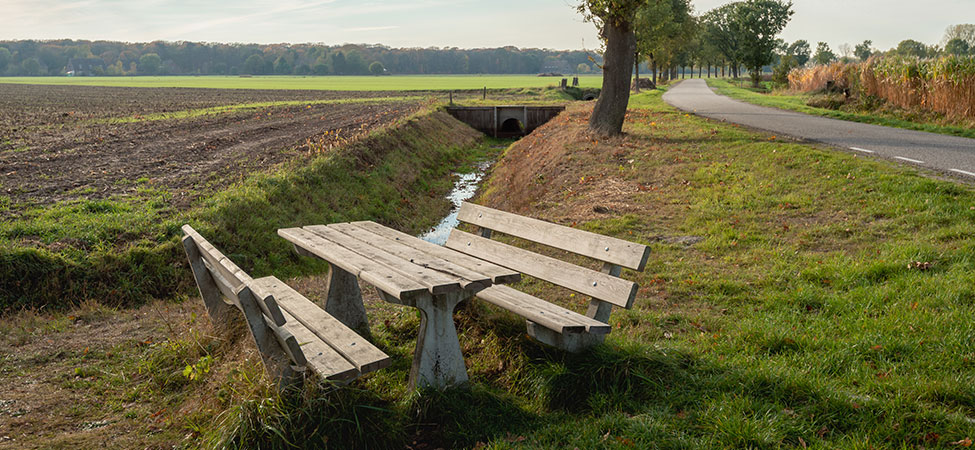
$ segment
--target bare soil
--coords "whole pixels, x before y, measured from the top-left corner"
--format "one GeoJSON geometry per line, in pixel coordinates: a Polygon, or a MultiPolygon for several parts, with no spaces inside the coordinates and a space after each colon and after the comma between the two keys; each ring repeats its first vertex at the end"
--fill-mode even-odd
{"type": "Polygon", "coordinates": [[[380,96],[385,93],[359,93],[177,89],[155,89],[0,85],[0,192],[17,204],[44,204],[78,198],[100,198],[133,192],[145,184],[170,190],[177,205],[199,195],[195,190],[234,181],[244,174],[272,166],[301,153],[301,147],[310,140],[327,147],[389,123],[416,110],[421,100],[396,102],[325,104],[278,107],[205,115],[183,119],[142,120],[118,124],[91,119],[129,117],[233,104],[287,100],[321,100],[380,96]]]}

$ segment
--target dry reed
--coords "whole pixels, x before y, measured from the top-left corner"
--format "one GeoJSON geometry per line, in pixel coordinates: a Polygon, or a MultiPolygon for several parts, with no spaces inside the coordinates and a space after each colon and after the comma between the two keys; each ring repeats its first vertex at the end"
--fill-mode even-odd
{"type": "Polygon", "coordinates": [[[940,112],[950,118],[963,119],[975,119],[975,58],[967,57],[946,56],[939,59],[918,60],[913,58],[891,57],[872,58],[866,62],[855,64],[836,63],[795,70],[789,74],[790,89],[809,92],[825,89],[827,81],[834,81],[839,89],[850,89],[854,95],[879,97],[896,106],[909,109],[918,108],[940,112]]]}

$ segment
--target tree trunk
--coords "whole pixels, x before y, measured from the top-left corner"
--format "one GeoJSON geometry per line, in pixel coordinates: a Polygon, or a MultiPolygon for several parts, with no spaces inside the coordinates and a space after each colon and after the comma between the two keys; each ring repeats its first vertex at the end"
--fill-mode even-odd
{"type": "Polygon", "coordinates": [[[616,25],[611,21],[607,21],[604,26],[602,35],[606,38],[606,49],[604,53],[603,79],[601,93],[594,107],[589,123],[589,129],[599,133],[609,135],[616,135],[621,134],[629,98],[630,69],[633,64],[633,57],[635,53],[635,37],[630,23],[623,23],[621,27],[616,25]]]}
{"type": "Polygon", "coordinates": [[[699,65],[698,68],[698,78],[702,78],[703,65],[699,65]]]}
{"type": "Polygon", "coordinates": [[[710,80],[712,73],[712,64],[710,63],[708,63],[708,77],[710,80]]]}
{"type": "Polygon", "coordinates": [[[638,93],[640,92],[639,71],[640,59],[638,53],[634,53],[634,66],[635,78],[634,89],[633,87],[634,92],[638,93]]]}
{"type": "Polygon", "coordinates": [[[651,65],[652,72],[653,74],[652,79],[653,77],[653,84],[656,86],[658,80],[657,75],[657,65],[655,60],[652,60],[651,65]]]}

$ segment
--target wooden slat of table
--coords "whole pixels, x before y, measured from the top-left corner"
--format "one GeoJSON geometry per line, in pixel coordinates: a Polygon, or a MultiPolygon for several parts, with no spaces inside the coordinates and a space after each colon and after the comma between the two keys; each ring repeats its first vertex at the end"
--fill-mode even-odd
{"type": "Polygon", "coordinates": [[[427,287],[432,294],[440,294],[458,291],[462,289],[459,278],[419,266],[409,261],[347,235],[335,229],[322,225],[305,226],[304,229],[373,261],[395,270],[427,287]]]}
{"type": "Polygon", "coordinates": [[[422,252],[464,267],[475,272],[489,276],[495,284],[515,283],[521,279],[521,273],[504,267],[416,238],[410,235],[381,225],[374,222],[364,221],[360,222],[352,222],[352,224],[422,252]]]}
{"type": "Polygon", "coordinates": [[[278,229],[280,236],[309,252],[348,272],[392,296],[404,301],[429,292],[428,288],[415,280],[405,277],[399,272],[384,266],[306,230],[299,228],[278,229]]]}
{"type": "Polygon", "coordinates": [[[358,225],[350,223],[329,224],[329,227],[396,256],[408,260],[412,263],[439,272],[446,273],[463,280],[460,285],[465,289],[474,293],[493,285],[491,277],[485,275],[417,249],[404,244],[402,242],[379,235],[358,225]]]}

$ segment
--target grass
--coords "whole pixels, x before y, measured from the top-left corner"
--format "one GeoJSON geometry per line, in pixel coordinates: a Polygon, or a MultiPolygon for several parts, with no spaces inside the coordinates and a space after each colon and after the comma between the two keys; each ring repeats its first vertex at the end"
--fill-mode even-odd
{"type": "MultiPolygon", "coordinates": [[[[361,378],[346,389],[312,383],[302,392],[275,393],[238,351],[219,348],[183,352],[192,336],[176,335],[169,344],[156,346],[159,373],[179,373],[210,355],[212,368],[199,381],[177,380],[168,409],[184,411],[163,431],[190,433],[182,445],[239,448],[406,448],[877,448],[965,448],[975,435],[975,233],[975,192],[971,187],[927,176],[916,170],[819,147],[782,141],[734,126],[679,113],[662,102],[659,90],[633,97],[623,138],[595,139],[584,133],[585,114],[578,106],[567,110],[561,128],[513,144],[493,173],[484,203],[521,200],[532,215],[551,220],[577,220],[581,228],[651,245],[651,259],[644,273],[623,272],[642,286],[633,310],[614,310],[607,344],[573,356],[539,345],[526,337],[523,320],[476,301],[455,316],[471,380],[470,390],[406,392],[406,384],[419,323],[415,310],[375,301],[368,302],[373,342],[392,357],[392,366],[361,378]],[[507,167],[532,167],[532,185],[510,184],[503,177],[507,167]],[[554,151],[559,164],[533,165],[519,158],[539,158],[554,151]],[[616,208],[612,214],[593,215],[594,204],[616,208]],[[685,245],[678,237],[701,237],[699,244],[685,245]]],[[[584,310],[586,301],[528,279],[520,286],[566,307],[584,310]]],[[[301,279],[288,282],[318,302],[323,292],[301,279]]]]}
{"type": "Polygon", "coordinates": [[[916,110],[906,110],[899,108],[885,106],[882,101],[876,100],[846,105],[842,95],[830,96],[801,93],[771,89],[767,82],[760,90],[749,87],[739,87],[729,80],[719,79],[709,79],[708,84],[720,94],[753,104],[790,110],[808,114],[843,120],[963,137],[975,138],[975,129],[969,124],[946,119],[943,114],[916,110]],[[832,107],[817,107],[810,104],[832,104],[832,107]]]}
{"type": "MultiPolygon", "coordinates": [[[[128,77],[0,77],[0,83],[130,87],[170,87],[193,88],[243,89],[331,90],[346,91],[399,91],[422,90],[451,90],[502,89],[557,86],[561,77],[540,77],[532,75],[396,75],[390,76],[258,76],[251,77],[225,76],[150,76],[128,77]]],[[[601,86],[601,76],[595,75],[580,76],[580,86],[586,88],[597,88],[601,86]]]]}
{"type": "MultiPolygon", "coordinates": [[[[975,432],[975,263],[971,224],[975,217],[975,192],[967,186],[926,177],[914,170],[817,147],[792,143],[673,111],[655,92],[634,97],[624,139],[582,139],[558,144],[567,154],[533,186],[512,186],[497,178],[519,153],[510,149],[490,182],[494,198],[527,196],[536,215],[548,218],[575,217],[612,198],[601,186],[623,192],[629,210],[579,222],[578,227],[651,245],[653,255],[645,273],[624,272],[642,286],[634,310],[613,312],[607,344],[573,356],[539,345],[524,337],[524,320],[477,302],[456,315],[459,333],[472,381],[469,390],[406,392],[405,386],[419,321],[414,310],[370,302],[373,341],[393,358],[393,366],[360,379],[347,389],[314,384],[302,392],[274,393],[262,381],[233,378],[238,394],[219,403],[219,420],[200,433],[202,443],[233,448],[349,447],[602,448],[963,448],[975,432]],[[704,240],[689,247],[670,237],[699,236],[704,240]]],[[[586,303],[529,279],[520,287],[580,310],[586,303]]],[[[584,121],[570,117],[565,126],[581,130],[584,121]]]]}
{"type": "Polygon", "coordinates": [[[255,173],[230,188],[203,196],[204,200],[187,209],[173,209],[169,192],[144,183],[135,195],[96,200],[67,201],[51,205],[14,205],[0,201],[0,208],[16,212],[0,224],[0,309],[14,309],[29,306],[61,307],[92,298],[107,304],[139,304],[151,298],[169,298],[176,292],[187,292],[192,285],[178,241],[180,225],[190,223],[247,270],[261,275],[274,274],[284,277],[319,270],[323,267],[296,257],[288,245],[274,233],[277,228],[307,224],[369,219],[416,231],[429,227],[445,213],[449,204],[441,197],[449,190],[451,169],[491,151],[489,142],[479,140],[475,131],[453,126],[445,113],[427,110],[335,151],[321,149],[312,155],[299,155],[294,161],[265,172],[255,173]]]}

